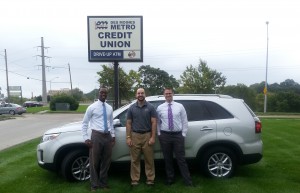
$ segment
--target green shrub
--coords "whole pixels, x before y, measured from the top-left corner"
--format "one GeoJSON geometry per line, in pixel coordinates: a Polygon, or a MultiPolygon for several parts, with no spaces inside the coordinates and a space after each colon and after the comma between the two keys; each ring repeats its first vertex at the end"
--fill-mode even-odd
{"type": "Polygon", "coordinates": [[[50,106],[50,110],[55,111],[56,111],[56,103],[68,103],[70,105],[70,109],[71,111],[75,111],[77,110],[79,106],[79,102],[74,99],[75,98],[70,95],[64,94],[57,94],[59,95],[55,95],[51,97],[50,106]]]}

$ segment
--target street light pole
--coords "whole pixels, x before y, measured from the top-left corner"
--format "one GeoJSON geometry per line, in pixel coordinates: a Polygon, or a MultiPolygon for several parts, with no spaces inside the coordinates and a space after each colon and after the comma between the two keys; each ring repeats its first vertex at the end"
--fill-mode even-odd
{"type": "Polygon", "coordinates": [[[266,61],[266,71],[265,80],[264,95],[264,113],[268,112],[267,111],[267,83],[268,67],[268,44],[269,40],[268,33],[268,26],[269,22],[268,21],[266,22],[267,28],[267,46],[266,61]]]}

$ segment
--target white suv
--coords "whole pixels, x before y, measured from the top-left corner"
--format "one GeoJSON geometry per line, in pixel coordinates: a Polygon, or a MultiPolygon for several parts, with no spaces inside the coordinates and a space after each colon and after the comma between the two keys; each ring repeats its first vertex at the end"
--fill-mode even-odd
{"type": "MultiPolygon", "coordinates": [[[[259,119],[245,103],[243,100],[234,98],[227,95],[174,95],[174,100],[184,105],[187,113],[189,123],[189,127],[185,142],[186,159],[196,162],[209,177],[222,178],[231,177],[238,165],[249,164],[255,163],[261,160],[263,145],[261,138],[262,125],[259,119]]],[[[46,132],[37,148],[37,155],[38,163],[42,168],[59,172],[68,179],[82,181],[89,179],[90,175],[89,170],[88,147],[84,143],[81,131],[81,122],[77,122],[58,128],[51,129],[46,132]]],[[[116,143],[113,149],[112,162],[126,162],[130,161],[130,157],[128,148],[126,144],[126,131],[125,124],[127,111],[131,103],[114,111],[114,125],[116,133],[116,143]]],[[[164,96],[152,96],[145,99],[156,107],[165,101],[164,96]]],[[[162,160],[163,158],[158,140],[155,141],[154,151],[156,160],[162,160]]]]}

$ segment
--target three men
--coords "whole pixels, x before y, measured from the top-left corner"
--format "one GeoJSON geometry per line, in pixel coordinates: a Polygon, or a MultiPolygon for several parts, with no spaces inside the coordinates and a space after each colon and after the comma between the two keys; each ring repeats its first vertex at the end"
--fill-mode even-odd
{"type": "MultiPolygon", "coordinates": [[[[173,93],[172,89],[165,89],[164,94],[166,101],[157,108],[157,112],[150,103],[145,100],[146,95],[143,88],[139,88],[136,92],[136,103],[130,106],[127,113],[126,132],[126,142],[130,149],[131,163],[130,173],[132,186],[138,185],[140,180],[140,160],[142,152],[144,156],[146,180],[146,185],[154,185],[155,172],[153,146],[155,144],[156,130],[157,127],[158,136],[164,157],[168,185],[174,183],[175,176],[173,162],[173,153],[174,153],[182,176],[187,186],[193,186],[187,164],[185,160],[184,138],[186,135],[188,127],[188,122],[186,112],[183,106],[179,103],[173,101],[173,93]]],[[[112,148],[115,142],[115,132],[113,126],[113,122],[112,107],[105,102],[107,95],[107,89],[101,88],[99,91],[99,100],[88,107],[83,120],[82,129],[85,142],[90,147],[90,162],[91,184],[91,190],[94,191],[99,188],[108,188],[107,181],[107,173],[110,166],[112,152],[112,148]],[[91,139],[89,139],[87,132],[88,125],[90,125],[92,132],[91,139]]]]}

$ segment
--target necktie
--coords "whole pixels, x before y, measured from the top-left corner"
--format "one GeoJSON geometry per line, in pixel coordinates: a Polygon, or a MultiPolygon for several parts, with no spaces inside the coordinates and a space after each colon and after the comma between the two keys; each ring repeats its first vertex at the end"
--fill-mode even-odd
{"type": "Polygon", "coordinates": [[[102,104],[103,108],[103,113],[104,127],[104,133],[107,133],[108,131],[107,118],[106,107],[104,103],[102,104]]]}
{"type": "Polygon", "coordinates": [[[172,131],[174,129],[173,120],[173,116],[170,102],[168,105],[168,125],[170,130],[172,131]]]}

